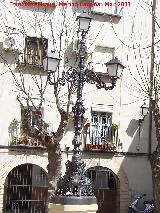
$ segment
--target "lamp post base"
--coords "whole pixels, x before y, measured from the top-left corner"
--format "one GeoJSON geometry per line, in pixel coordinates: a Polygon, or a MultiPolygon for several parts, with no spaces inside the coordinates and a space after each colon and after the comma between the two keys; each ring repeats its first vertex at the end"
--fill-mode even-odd
{"type": "Polygon", "coordinates": [[[96,212],[98,208],[97,201],[95,197],[89,196],[83,196],[79,197],[73,196],[56,196],[54,197],[53,197],[51,202],[49,203],[48,208],[48,213],[96,213],[96,212]]]}

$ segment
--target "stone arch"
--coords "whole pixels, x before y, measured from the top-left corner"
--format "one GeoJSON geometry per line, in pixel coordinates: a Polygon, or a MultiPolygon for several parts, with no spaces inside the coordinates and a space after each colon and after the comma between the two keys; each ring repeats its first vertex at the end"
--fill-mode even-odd
{"type": "Polygon", "coordinates": [[[4,203],[4,212],[13,211],[21,212],[22,211],[33,211],[40,210],[43,212],[46,207],[46,203],[48,191],[48,174],[43,168],[32,163],[25,163],[17,166],[12,169],[7,176],[6,183],[4,187],[4,203]]]}
{"type": "Polygon", "coordinates": [[[122,213],[126,213],[128,212],[128,208],[131,198],[131,194],[129,188],[128,179],[126,174],[121,165],[121,162],[118,163],[114,158],[111,160],[105,159],[101,159],[100,163],[99,164],[99,159],[95,158],[90,158],[92,159],[86,159],[84,160],[86,164],[86,170],[90,168],[90,167],[94,167],[100,164],[100,166],[106,167],[112,171],[115,175],[117,175],[119,182],[119,201],[120,207],[119,212],[122,213]]]}
{"type": "Polygon", "coordinates": [[[5,182],[8,175],[11,170],[20,165],[25,164],[32,164],[36,165],[40,167],[46,172],[47,172],[48,159],[46,154],[38,154],[40,155],[29,153],[31,154],[25,154],[12,151],[14,152],[10,154],[10,153],[5,154],[5,155],[2,162],[1,160],[0,169],[1,173],[0,176],[0,212],[3,212],[3,204],[4,186],[5,182]]]}
{"type": "Polygon", "coordinates": [[[86,170],[86,175],[87,173],[93,174],[100,174],[102,171],[102,180],[105,172],[105,176],[109,178],[108,179],[105,183],[103,180],[103,184],[104,188],[100,188],[102,187],[102,182],[99,186],[100,187],[98,191],[98,184],[102,181],[99,180],[101,179],[99,175],[98,180],[95,175],[94,179],[94,184],[96,181],[96,188],[94,191],[96,197],[96,195],[98,196],[97,199],[99,200],[99,204],[101,204],[101,202],[103,202],[103,206],[101,210],[97,212],[105,211],[103,210],[108,211],[110,212],[111,210],[117,213],[121,212],[120,211],[120,205],[119,201],[120,193],[120,182],[117,175],[110,169],[107,167],[96,165],[98,166],[92,167],[90,167],[90,168],[86,170]],[[106,205],[105,199],[108,199],[106,198],[111,198],[110,202],[111,202],[109,206],[106,205]],[[111,185],[107,184],[110,183],[107,181],[112,181],[112,183],[110,182],[111,185]],[[101,190],[100,194],[99,191],[99,190],[101,190]],[[108,189],[112,189],[111,191],[108,189]],[[112,176],[112,180],[111,178],[112,176]]]}

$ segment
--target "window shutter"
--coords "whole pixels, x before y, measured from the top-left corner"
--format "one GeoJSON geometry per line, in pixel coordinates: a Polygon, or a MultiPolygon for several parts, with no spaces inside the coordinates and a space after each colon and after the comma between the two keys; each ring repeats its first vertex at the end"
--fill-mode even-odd
{"type": "Polygon", "coordinates": [[[102,112],[106,112],[111,113],[113,112],[113,105],[104,105],[92,104],[92,111],[102,112]]]}

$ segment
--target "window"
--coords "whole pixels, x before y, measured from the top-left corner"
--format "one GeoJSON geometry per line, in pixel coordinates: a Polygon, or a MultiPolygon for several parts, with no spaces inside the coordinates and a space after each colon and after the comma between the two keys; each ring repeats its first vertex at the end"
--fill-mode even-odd
{"type": "Polygon", "coordinates": [[[114,48],[105,47],[97,46],[96,45],[94,52],[92,54],[93,68],[95,72],[102,73],[106,73],[107,71],[105,63],[112,59],[113,57],[114,59],[114,48]]]}
{"type": "Polygon", "coordinates": [[[102,112],[92,112],[92,121],[90,135],[92,144],[99,145],[103,144],[107,142],[112,142],[112,113],[102,112]]]}
{"type": "Polygon", "coordinates": [[[42,125],[42,110],[37,110],[33,107],[28,107],[30,108],[22,108],[21,111],[21,125],[22,131],[26,132],[25,130],[29,128],[36,127],[36,126],[39,127],[42,125]]]}
{"type": "Polygon", "coordinates": [[[103,0],[99,0],[97,3],[97,1],[93,1],[94,5],[91,9],[93,13],[108,14],[113,15],[117,15],[122,16],[122,8],[123,4],[121,7],[121,3],[117,0],[107,1],[103,0]]]}
{"type": "Polygon", "coordinates": [[[44,38],[42,39],[43,38],[30,37],[26,37],[25,42],[25,48],[23,53],[20,53],[19,58],[19,63],[23,63],[36,66],[42,66],[42,60],[45,55],[46,55],[46,51],[48,48],[48,40],[44,38]]]}
{"type": "Polygon", "coordinates": [[[9,126],[8,128],[9,134],[9,144],[12,146],[33,146],[44,146],[42,143],[41,137],[39,137],[39,133],[41,130],[47,123],[43,122],[43,108],[41,109],[36,109],[35,107],[31,106],[26,106],[22,108],[21,109],[21,121],[14,119],[13,120],[9,126]]]}

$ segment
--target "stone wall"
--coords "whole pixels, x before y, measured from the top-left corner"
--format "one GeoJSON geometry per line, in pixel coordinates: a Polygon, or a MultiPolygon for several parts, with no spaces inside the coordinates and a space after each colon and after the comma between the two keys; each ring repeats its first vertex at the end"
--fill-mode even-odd
{"type": "Polygon", "coordinates": [[[15,151],[1,150],[0,156],[1,155],[3,154],[3,157],[0,158],[0,172],[1,170],[0,177],[0,213],[4,212],[3,211],[3,204],[4,190],[5,182],[9,172],[14,168],[19,165],[28,163],[36,165],[42,168],[47,172],[47,167],[48,163],[47,154],[43,152],[33,151],[23,151],[25,150],[15,151]]]}
{"type": "MultiPolygon", "coordinates": [[[[0,169],[1,173],[0,180],[0,213],[4,212],[3,211],[3,202],[4,190],[4,186],[8,173],[14,168],[19,165],[29,163],[34,164],[41,167],[42,168],[47,172],[48,159],[47,158],[47,153],[35,151],[13,151],[3,150],[3,157],[0,158],[0,169]]],[[[122,167],[121,166],[122,160],[123,162],[123,157],[119,158],[120,157],[104,158],[98,158],[94,156],[87,155],[83,158],[86,164],[86,170],[91,167],[93,167],[99,165],[111,169],[113,172],[117,177],[119,181],[119,183],[117,189],[119,193],[120,197],[119,195],[118,201],[120,204],[120,208],[117,213],[127,213],[129,204],[131,199],[131,194],[129,190],[128,181],[127,177],[122,167]]],[[[0,152],[1,156],[2,156],[2,151],[0,152]]]]}

